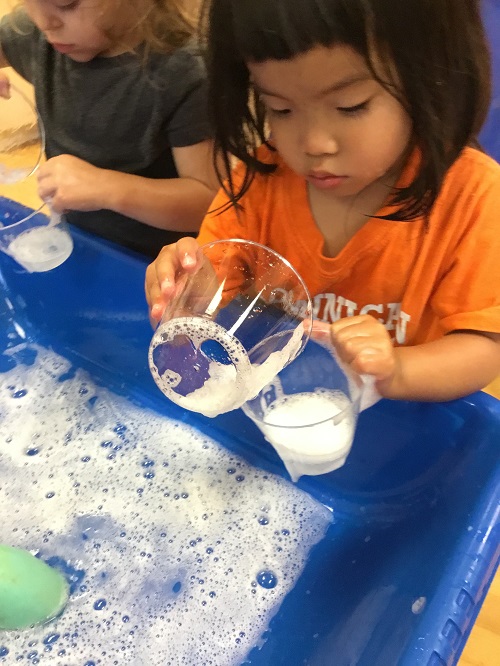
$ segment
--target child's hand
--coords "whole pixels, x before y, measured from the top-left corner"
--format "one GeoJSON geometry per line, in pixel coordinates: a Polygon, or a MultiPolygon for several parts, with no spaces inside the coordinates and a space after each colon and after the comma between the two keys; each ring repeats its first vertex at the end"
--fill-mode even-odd
{"type": "Polygon", "coordinates": [[[390,337],[383,324],[369,314],[360,316],[348,317],[339,320],[328,327],[321,322],[314,322],[312,336],[318,339],[324,339],[327,334],[340,359],[358,373],[374,376],[378,389],[391,384],[397,373],[398,369],[397,356],[390,337]]]}
{"type": "Polygon", "coordinates": [[[62,213],[67,210],[90,211],[108,207],[104,203],[102,193],[106,183],[106,175],[105,171],[71,155],[64,154],[51,158],[39,168],[38,175],[38,193],[42,200],[49,201],[56,212],[62,213]]]}
{"type": "Polygon", "coordinates": [[[10,99],[10,81],[7,75],[0,70],[0,96],[6,99],[10,99]]]}
{"type": "Polygon", "coordinates": [[[203,258],[199,245],[196,240],[190,237],[180,239],[177,243],[163,247],[155,261],[147,267],[145,281],[145,291],[150,313],[151,322],[154,326],[162,317],[167,302],[175,296],[180,274],[194,273],[201,267],[203,258]]]}

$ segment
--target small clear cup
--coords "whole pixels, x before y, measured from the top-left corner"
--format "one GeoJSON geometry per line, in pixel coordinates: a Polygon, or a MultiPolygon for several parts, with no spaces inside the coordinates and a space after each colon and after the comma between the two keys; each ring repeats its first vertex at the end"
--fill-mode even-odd
{"type": "Polygon", "coordinates": [[[210,417],[238,408],[270,381],[302,351],[311,333],[312,302],[305,283],[288,261],[266,246],[250,241],[232,239],[212,242],[202,246],[203,262],[195,274],[183,274],[178,281],[177,295],[170,301],[152,339],[149,351],[149,366],[155,381],[164,394],[177,404],[210,417]]]}
{"type": "Polygon", "coordinates": [[[37,170],[45,151],[45,133],[43,124],[36,108],[25,93],[14,84],[10,84],[10,98],[0,97],[0,185],[13,185],[27,179],[37,170]]]}
{"type": "Polygon", "coordinates": [[[47,203],[42,204],[38,210],[33,210],[16,202],[0,197],[0,250],[11,257],[27,271],[32,273],[48,271],[60,265],[71,255],[73,248],[73,241],[67,224],[64,217],[50,209],[47,203]]]}
{"type": "Polygon", "coordinates": [[[254,397],[247,401],[242,408],[245,414],[255,423],[280,456],[294,482],[304,475],[316,475],[328,473],[337,469],[345,463],[353,442],[363,389],[363,381],[361,377],[340,366],[332,350],[311,340],[302,354],[254,397]]]}

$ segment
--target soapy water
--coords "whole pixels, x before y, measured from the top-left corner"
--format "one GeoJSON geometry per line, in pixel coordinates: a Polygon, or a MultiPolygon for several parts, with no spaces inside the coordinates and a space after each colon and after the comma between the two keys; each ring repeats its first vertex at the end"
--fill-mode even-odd
{"type": "Polygon", "coordinates": [[[26,231],[19,235],[9,244],[8,253],[29,272],[44,272],[52,269],[60,265],[71,255],[73,248],[73,241],[70,234],[56,226],[36,227],[26,231]]]}
{"type": "Polygon", "coordinates": [[[93,383],[89,376],[52,351],[30,345],[30,362],[25,365],[26,345],[6,351],[11,360],[10,369],[0,375],[0,484],[3,492],[0,507],[0,542],[30,550],[66,575],[73,591],[62,615],[51,623],[22,632],[5,632],[0,638],[0,663],[78,665],[161,666],[239,665],[253,646],[259,643],[274,614],[301,574],[311,548],[322,538],[331,521],[331,512],[285,480],[251,466],[192,427],[138,407],[93,383]]]}
{"type": "Polygon", "coordinates": [[[21,181],[28,177],[33,171],[33,168],[9,168],[0,163],[0,184],[13,184],[21,181]]]}
{"type": "MultiPolygon", "coordinates": [[[[293,480],[297,481],[304,474],[323,474],[334,470],[343,465],[351,447],[355,431],[356,419],[352,403],[341,390],[317,389],[316,391],[284,395],[278,395],[277,399],[265,408],[262,418],[255,421],[265,437],[278,452],[293,480]]],[[[252,417],[251,408],[246,408],[246,414],[252,417]]]]}
{"type": "Polygon", "coordinates": [[[292,331],[284,331],[268,337],[248,352],[238,339],[217,322],[199,317],[179,317],[161,324],[156,331],[149,350],[149,366],[156,383],[165,395],[177,404],[187,409],[211,417],[239,408],[248,400],[253,397],[281,371],[297,354],[302,346],[304,331],[301,323],[292,331]],[[212,355],[206,353],[203,345],[210,341],[215,349],[212,355]],[[175,345],[175,340],[184,340],[182,345],[175,345]]]}

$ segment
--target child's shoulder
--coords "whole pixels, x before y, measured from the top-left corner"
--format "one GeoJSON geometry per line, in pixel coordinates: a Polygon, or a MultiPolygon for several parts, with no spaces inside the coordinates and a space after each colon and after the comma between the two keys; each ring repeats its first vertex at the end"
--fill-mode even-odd
{"type": "Polygon", "coordinates": [[[492,187],[500,187],[500,164],[490,156],[478,149],[470,147],[466,147],[461,153],[450,168],[445,181],[456,188],[457,184],[462,185],[465,190],[472,191],[479,187],[483,191],[492,187]]]}
{"type": "Polygon", "coordinates": [[[467,147],[461,153],[450,168],[447,173],[433,211],[433,217],[438,223],[440,229],[445,225],[450,225],[456,229],[457,225],[469,230],[471,224],[476,224],[480,219],[483,228],[497,228],[497,212],[500,207],[500,165],[490,156],[475,148],[467,147]]]}
{"type": "Polygon", "coordinates": [[[199,72],[205,70],[203,57],[199,47],[192,39],[186,44],[166,53],[156,52],[149,55],[150,64],[158,68],[171,70],[176,72],[179,76],[184,75],[193,71],[199,72]]]}
{"type": "Polygon", "coordinates": [[[0,22],[0,29],[2,33],[11,33],[18,40],[28,40],[33,38],[33,36],[41,36],[41,32],[30,18],[22,7],[16,7],[15,9],[1,17],[0,22]]]}

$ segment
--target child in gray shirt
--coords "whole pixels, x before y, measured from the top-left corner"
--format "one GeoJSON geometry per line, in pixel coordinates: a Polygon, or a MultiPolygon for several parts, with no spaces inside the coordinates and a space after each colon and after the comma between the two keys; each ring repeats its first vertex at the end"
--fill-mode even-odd
{"type": "Polygon", "coordinates": [[[154,257],[162,246],[198,229],[216,191],[217,183],[213,167],[213,147],[205,109],[206,86],[203,62],[192,41],[193,27],[173,0],[75,0],[31,0],[0,21],[0,67],[11,66],[34,86],[37,107],[46,130],[46,162],[38,171],[39,194],[59,212],[65,212],[69,222],[105,238],[154,257]]]}

